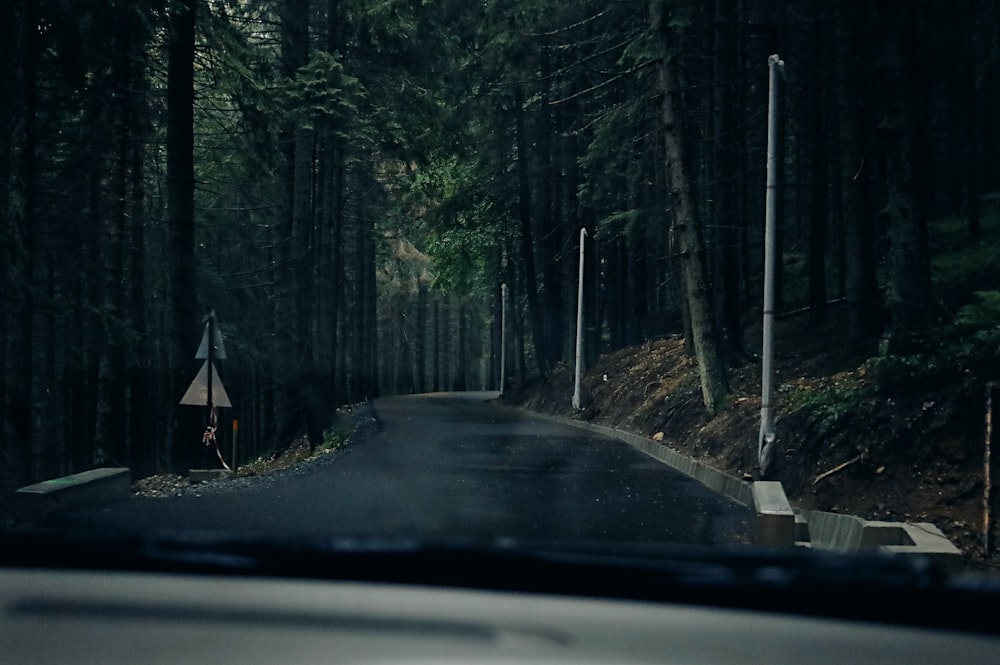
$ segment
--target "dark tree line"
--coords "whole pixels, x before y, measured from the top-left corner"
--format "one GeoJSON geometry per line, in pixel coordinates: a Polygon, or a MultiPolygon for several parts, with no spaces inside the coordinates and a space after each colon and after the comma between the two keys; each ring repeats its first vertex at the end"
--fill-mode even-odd
{"type": "Polygon", "coordinates": [[[521,326],[512,357],[515,377],[549,373],[559,360],[569,360],[574,324],[576,229],[585,225],[594,239],[587,286],[589,354],[670,333],[682,333],[700,364],[706,406],[711,411],[726,392],[725,367],[751,358],[759,341],[745,336],[760,310],[768,56],[778,53],[788,62],[780,111],[782,118],[778,310],[808,309],[815,322],[825,318],[829,302],[847,302],[849,336],[894,339],[945,317],[931,285],[928,220],[964,214],[974,235],[983,191],[995,190],[994,146],[996,94],[997,6],[984,1],[952,6],[931,0],[909,4],[798,1],[577,3],[573,5],[510,0],[490,3],[481,22],[473,65],[477,82],[466,102],[478,110],[468,126],[485,141],[474,145],[478,168],[466,191],[469,205],[489,205],[498,252],[507,264],[500,274],[513,288],[521,326]],[[956,67],[952,53],[969,54],[956,67]]]}
{"type": "Polygon", "coordinates": [[[234,404],[223,420],[240,419],[241,458],[285,445],[300,432],[319,445],[336,407],[382,394],[496,387],[500,378],[501,312],[508,312],[507,378],[516,383],[547,376],[574,354],[579,228],[588,229],[584,294],[587,356],[669,334],[682,334],[699,362],[706,408],[723,409],[727,367],[752,359],[758,342],[745,334],[760,312],[768,55],[779,53],[786,62],[778,303],[822,321],[832,301],[847,303],[847,336],[898,339],[946,315],[933,290],[928,222],[949,215],[965,216],[975,237],[998,185],[1000,10],[991,1],[880,3],[760,0],[576,2],[492,0],[483,3],[338,0],[117,0],[82,4],[59,0],[11,0],[0,5],[0,204],[1,490],[101,464],[128,464],[137,475],[200,463],[205,412],[176,404],[199,366],[193,358],[207,313],[215,310],[228,346],[220,372],[234,404]]]}
{"type": "Polygon", "coordinates": [[[3,493],[27,482],[105,464],[129,465],[136,475],[204,463],[200,442],[207,414],[176,403],[199,367],[194,357],[207,313],[215,309],[230,351],[220,370],[235,407],[229,415],[241,419],[241,457],[285,445],[293,434],[307,430],[313,443],[320,442],[336,405],[364,400],[378,393],[375,270],[380,181],[375,160],[389,116],[370,112],[382,91],[406,75],[382,81],[382,49],[372,38],[365,12],[336,3],[171,1],[79,3],[17,0],[3,5],[4,93],[0,109],[3,203],[0,231],[3,246],[2,387],[3,493]]]}

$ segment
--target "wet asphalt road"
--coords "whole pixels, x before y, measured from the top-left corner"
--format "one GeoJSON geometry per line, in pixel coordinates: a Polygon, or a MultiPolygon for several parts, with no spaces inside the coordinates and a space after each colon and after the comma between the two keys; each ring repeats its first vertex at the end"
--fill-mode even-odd
{"type": "Polygon", "coordinates": [[[130,528],[186,528],[281,534],[485,540],[510,539],[523,542],[654,543],[714,545],[750,541],[747,510],[623,443],[487,402],[488,392],[379,399],[374,406],[379,426],[353,443],[348,452],[306,473],[281,475],[234,491],[213,491],[168,498],[137,498],[96,508],[66,512],[53,518],[54,524],[103,525],[130,528]]]}

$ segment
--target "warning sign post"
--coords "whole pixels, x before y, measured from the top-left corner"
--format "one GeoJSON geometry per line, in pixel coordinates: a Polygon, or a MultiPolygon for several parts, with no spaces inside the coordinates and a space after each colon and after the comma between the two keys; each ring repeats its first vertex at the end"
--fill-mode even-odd
{"type": "Polygon", "coordinates": [[[180,405],[202,406],[207,408],[207,423],[202,442],[207,447],[214,447],[222,469],[231,470],[223,458],[216,434],[218,430],[217,408],[231,408],[231,402],[214,364],[215,359],[225,359],[226,355],[222,336],[215,322],[215,315],[213,310],[206,323],[205,330],[195,357],[205,361],[198,373],[181,399],[180,405]]]}

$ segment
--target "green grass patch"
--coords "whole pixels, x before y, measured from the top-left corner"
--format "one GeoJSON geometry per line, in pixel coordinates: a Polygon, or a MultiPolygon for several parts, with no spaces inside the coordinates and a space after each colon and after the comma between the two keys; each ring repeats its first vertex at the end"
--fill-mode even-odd
{"type": "Polygon", "coordinates": [[[339,450],[347,446],[353,433],[354,421],[349,415],[337,413],[333,424],[324,431],[322,443],[310,451],[309,441],[305,436],[301,437],[280,454],[272,452],[240,465],[237,471],[238,476],[250,476],[272,471],[284,469],[322,454],[339,450]]]}
{"type": "Polygon", "coordinates": [[[325,430],[323,434],[323,441],[316,451],[334,451],[342,448],[347,445],[353,431],[353,422],[351,419],[338,414],[335,419],[334,424],[325,430]]]}
{"type": "Polygon", "coordinates": [[[866,399],[874,393],[873,387],[866,379],[866,372],[862,371],[842,373],[809,385],[799,386],[792,384],[783,384],[778,390],[782,394],[780,399],[790,411],[804,413],[815,433],[822,436],[826,436],[847,425],[866,399]]]}

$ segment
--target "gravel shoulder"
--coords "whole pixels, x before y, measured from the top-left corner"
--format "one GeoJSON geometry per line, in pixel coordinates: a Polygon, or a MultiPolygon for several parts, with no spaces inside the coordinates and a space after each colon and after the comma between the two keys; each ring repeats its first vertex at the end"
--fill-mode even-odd
{"type": "Polygon", "coordinates": [[[343,455],[350,453],[352,443],[377,428],[377,422],[370,404],[363,403],[342,408],[338,412],[340,416],[348,419],[350,432],[347,438],[333,446],[312,450],[306,437],[302,435],[281,452],[263,456],[240,467],[233,473],[208,482],[192,483],[185,476],[171,473],[158,474],[136,480],[132,487],[133,498],[159,498],[209,495],[252,490],[265,489],[289,477],[305,475],[330,465],[343,455]]]}

